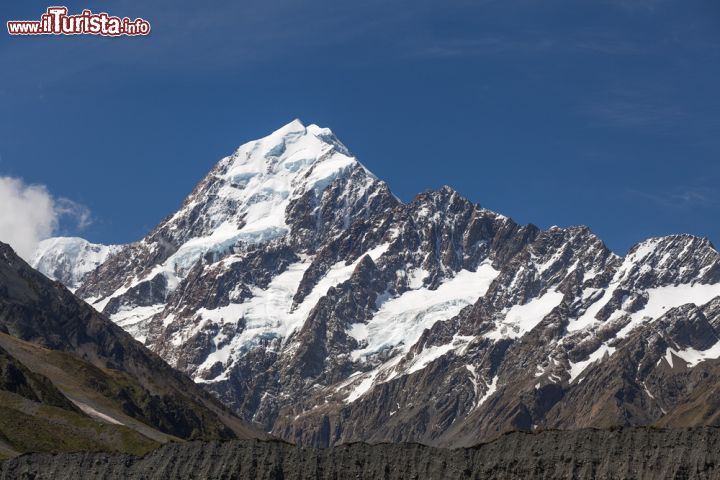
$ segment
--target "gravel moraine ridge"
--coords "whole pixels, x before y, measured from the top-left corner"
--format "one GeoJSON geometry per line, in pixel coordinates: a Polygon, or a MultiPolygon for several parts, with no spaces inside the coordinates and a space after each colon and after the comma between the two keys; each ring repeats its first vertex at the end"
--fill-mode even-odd
{"type": "Polygon", "coordinates": [[[552,478],[599,479],[654,479],[658,478],[695,479],[720,478],[720,429],[711,427],[667,430],[649,428],[633,428],[606,430],[546,431],[534,434],[516,432],[504,435],[492,442],[468,449],[439,449],[418,444],[349,444],[327,449],[301,448],[275,441],[196,442],[168,444],[142,457],[120,454],[95,453],[59,454],[27,454],[0,464],[0,479],[102,478],[107,479],[214,479],[241,478],[298,480],[311,479],[503,479],[552,478]]]}

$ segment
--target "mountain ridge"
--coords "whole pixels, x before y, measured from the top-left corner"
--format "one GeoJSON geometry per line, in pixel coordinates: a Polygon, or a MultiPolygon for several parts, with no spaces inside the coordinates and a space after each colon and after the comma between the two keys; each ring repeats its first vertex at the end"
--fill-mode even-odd
{"type": "Polygon", "coordinates": [[[267,137],[247,143],[219,162],[188,196],[179,211],[164,220],[142,240],[123,247],[85,277],[77,293],[183,372],[187,373],[244,418],[285,439],[302,444],[325,446],[352,441],[415,441],[444,446],[467,445],[514,429],[653,424],[677,408],[699,408],[694,371],[712,376],[720,353],[711,345],[694,343],[693,335],[672,335],[673,324],[695,329],[680,307],[690,302],[706,317],[705,330],[716,336],[717,319],[713,301],[720,295],[720,256],[709,240],[687,235],[662,236],[637,243],[624,257],[616,255],[586,226],[546,229],[521,224],[471,202],[448,186],[419,194],[409,203],[400,202],[385,185],[360,164],[328,129],[292,122],[267,137]],[[644,350],[615,367],[621,379],[613,396],[599,382],[604,364],[614,364],[637,346],[634,335],[660,336],[657,341],[678,354],[644,350]],[[592,397],[597,412],[586,425],[574,414],[586,406],[573,399],[590,384],[596,385],[592,397]],[[676,390],[658,395],[647,388],[651,377],[675,378],[676,390]],[[679,376],[665,358],[687,359],[688,373],[679,376]]]}

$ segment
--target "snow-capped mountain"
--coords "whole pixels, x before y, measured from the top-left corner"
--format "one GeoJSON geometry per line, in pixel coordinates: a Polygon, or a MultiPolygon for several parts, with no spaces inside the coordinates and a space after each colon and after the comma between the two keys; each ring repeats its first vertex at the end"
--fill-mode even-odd
{"type": "Polygon", "coordinates": [[[141,241],[124,248],[93,272],[78,293],[114,319],[138,338],[146,338],[149,326],[149,319],[164,310],[175,294],[185,291],[187,282],[195,280],[202,272],[217,272],[218,262],[235,267],[226,269],[230,290],[219,293],[226,298],[202,300],[207,309],[219,303],[249,298],[249,286],[265,287],[273,274],[281,272],[300,253],[309,254],[327,239],[331,238],[357,218],[367,217],[374,209],[397,203],[385,185],[368,172],[328,130],[312,125],[306,127],[296,120],[260,140],[244,144],[230,156],[222,159],[185,200],[180,210],[165,220],[141,241]],[[267,249],[279,249],[274,264],[267,265],[269,272],[251,271],[239,262],[267,249]]]}
{"type": "Polygon", "coordinates": [[[52,279],[60,281],[69,288],[73,290],[78,287],[83,276],[96,268],[105,261],[110,254],[118,250],[118,246],[109,246],[91,243],[81,238],[73,237],[54,237],[40,242],[30,262],[33,267],[52,279]]]}
{"type": "Polygon", "coordinates": [[[356,440],[383,441],[409,440],[444,445],[473,444],[512,429],[640,424],[707,424],[720,410],[702,402],[720,370],[720,255],[707,240],[685,235],[656,238],[637,244],[624,258],[613,254],[587,227],[537,229],[480,207],[448,187],[419,195],[409,203],[400,202],[385,185],[360,164],[330,130],[294,121],[263,139],[247,143],[221,161],[189,195],[179,211],[164,220],[142,240],[119,249],[84,278],[77,294],[105,313],[173,365],[188,374],[245,418],[290,441],[321,446],[356,440]]]}

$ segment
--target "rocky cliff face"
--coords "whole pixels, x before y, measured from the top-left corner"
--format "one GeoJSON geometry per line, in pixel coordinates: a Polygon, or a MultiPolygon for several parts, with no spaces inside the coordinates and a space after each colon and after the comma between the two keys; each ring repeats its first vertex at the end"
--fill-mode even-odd
{"type": "Polygon", "coordinates": [[[169,444],[142,457],[96,453],[26,455],[0,464],[0,479],[48,479],[61,478],[144,479],[197,478],[208,479],[237,478],[301,480],[306,479],[422,479],[426,480],[495,479],[618,479],[622,478],[643,479],[672,478],[681,479],[720,479],[720,435],[717,429],[666,430],[635,428],[609,431],[583,430],[568,432],[548,431],[537,434],[514,433],[505,435],[493,442],[468,449],[444,450],[416,444],[389,444],[371,445],[358,443],[320,450],[294,447],[285,443],[250,441],[238,442],[169,444]]]}
{"type": "Polygon", "coordinates": [[[613,253],[587,227],[541,229],[516,222],[469,201],[448,187],[419,195],[407,204],[396,199],[385,184],[367,171],[329,130],[295,121],[262,139],[244,145],[223,160],[198,185],[181,207],[139,242],[123,247],[85,277],[77,293],[245,418],[286,440],[321,447],[354,441],[414,441],[443,446],[471,445],[514,429],[601,427],[616,425],[714,425],[717,410],[709,392],[720,358],[718,303],[720,294],[720,255],[707,240],[685,235],[650,239],[635,246],[624,258],[613,253]]]}
{"type": "Polygon", "coordinates": [[[245,424],[182,373],[176,371],[108,319],[77,298],[58,282],[53,282],[33,269],[15,254],[8,245],[0,243],[0,454],[7,456],[29,451],[116,450],[131,452],[146,451],[163,442],[184,439],[201,439],[268,438],[264,434],[245,424]]]}

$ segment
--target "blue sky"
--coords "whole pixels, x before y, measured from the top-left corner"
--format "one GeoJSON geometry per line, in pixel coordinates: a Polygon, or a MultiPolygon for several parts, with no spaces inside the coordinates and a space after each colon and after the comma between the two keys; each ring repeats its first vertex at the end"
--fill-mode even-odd
{"type": "MultiPolygon", "coordinates": [[[[49,37],[0,37],[0,174],[47,186],[50,193],[88,207],[92,222],[65,215],[57,231],[105,243],[137,240],[178,207],[183,198],[216,161],[246,141],[265,135],[294,118],[332,128],[341,140],[404,201],[418,192],[448,184],[470,199],[522,222],[544,226],[588,224],[618,254],[645,237],[688,231],[720,243],[720,5],[716,0],[478,1],[227,1],[201,2],[116,0],[66,3],[73,14],[85,8],[149,20],[154,31],[145,38],[49,37]]],[[[4,19],[37,19],[49,4],[25,0],[5,0],[0,8],[4,19]]]]}

